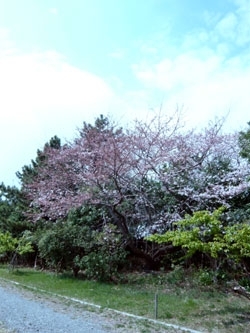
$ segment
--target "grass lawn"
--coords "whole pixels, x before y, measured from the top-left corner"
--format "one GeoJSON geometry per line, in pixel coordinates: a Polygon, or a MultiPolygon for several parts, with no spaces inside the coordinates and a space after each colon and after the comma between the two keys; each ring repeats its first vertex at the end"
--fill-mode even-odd
{"type": "Polygon", "coordinates": [[[136,315],[154,319],[155,317],[155,295],[157,292],[158,298],[158,320],[195,329],[204,332],[250,332],[250,301],[246,298],[236,294],[229,288],[216,288],[212,286],[201,286],[194,277],[187,276],[181,271],[176,271],[165,274],[161,273],[157,274],[140,274],[138,273],[127,275],[124,283],[115,284],[103,283],[81,279],[76,279],[67,274],[57,274],[50,272],[43,272],[36,270],[25,268],[20,268],[10,273],[7,268],[2,266],[0,269],[0,277],[9,280],[15,281],[27,286],[33,287],[61,295],[75,298],[99,305],[103,308],[108,308],[123,311],[136,315]]]}

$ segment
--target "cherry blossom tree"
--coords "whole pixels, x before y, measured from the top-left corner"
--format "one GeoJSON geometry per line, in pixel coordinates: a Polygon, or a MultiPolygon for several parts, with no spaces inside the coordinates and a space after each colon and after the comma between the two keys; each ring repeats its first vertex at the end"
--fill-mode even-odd
{"type": "Polygon", "coordinates": [[[175,210],[180,219],[184,217],[186,213],[191,214],[195,211],[202,210],[208,210],[212,211],[221,206],[230,207],[232,199],[248,191],[249,187],[249,169],[246,162],[239,157],[239,149],[237,143],[237,135],[233,134],[220,134],[215,127],[211,127],[202,133],[192,133],[186,137],[181,137],[178,147],[178,152],[176,152],[165,169],[163,168],[161,172],[161,178],[166,190],[170,192],[177,201],[175,205],[175,210]]]}
{"type": "Polygon", "coordinates": [[[98,207],[104,207],[114,223],[120,230],[134,252],[139,250],[133,246],[134,237],[142,236],[142,226],[149,223],[154,224],[156,209],[155,205],[159,205],[155,196],[157,188],[151,189],[152,182],[159,186],[159,181],[155,172],[158,168],[157,163],[161,163],[161,156],[163,152],[163,145],[168,145],[171,150],[174,142],[173,138],[177,130],[176,123],[174,124],[175,128],[171,128],[170,119],[159,129],[159,133],[152,129],[152,125],[137,123],[133,131],[122,131],[119,127],[118,129],[108,122],[99,120],[94,126],[84,124],[79,136],[73,143],[65,145],[60,150],[47,147],[46,154],[47,159],[39,171],[35,181],[26,184],[26,192],[32,203],[32,209],[30,213],[33,220],[45,219],[53,221],[64,218],[72,208],[84,205],[94,205],[98,207]]]}
{"type": "MultiPolygon", "coordinates": [[[[157,117],[150,122],[135,122],[133,128],[124,130],[109,122],[107,118],[99,117],[94,126],[84,123],[83,128],[79,130],[79,137],[59,149],[51,147],[46,148],[46,161],[37,172],[36,178],[25,186],[25,190],[32,204],[31,216],[34,221],[41,219],[55,221],[66,217],[71,208],[89,205],[105,208],[107,215],[118,228],[131,247],[135,240],[153,232],[163,232],[170,228],[172,223],[184,217],[186,213],[191,214],[196,211],[206,209],[212,211],[222,205],[229,207],[233,197],[240,195],[249,188],[249,169],[240,157],[236,134],[221,134],[221,124],[215,123],[200,131],[184,131],[179,122],[179,118],[169,118],[157,117]]],[[[139,250],[134,247],[134,251],[139,250]]]]}

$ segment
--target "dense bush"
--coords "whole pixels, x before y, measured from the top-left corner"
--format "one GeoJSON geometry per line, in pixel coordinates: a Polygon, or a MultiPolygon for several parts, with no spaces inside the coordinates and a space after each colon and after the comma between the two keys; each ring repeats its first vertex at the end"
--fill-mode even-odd
{"type": "Polygon", "coordinates": [[[37,244],[40,257],[44,259],[45,265],[50,268],[60,271],[69,269],[73,270],[75,277],[81,269],[87,278],[92,278],[102,280],[106,280],[117,274],[118,268],[125,260],[126,254],[124,250],[125,246],[120,234],[115,226],[101,220],[100,211],[87,207],[83,207],[71,211],[66,221],[61,221],[51,225],[46,223],[35,233],[35,237],[37,244]]]}
{"type": "MultiPolygon", "coordinates": [[[[216,280],[223,266],[228,268],[226,269],[232,269],[232,266],[237,267],[241,264],[243,265],[245,259],[250,257],[250,225],[247,223],[240,223],[232,225],[227,225],[223,220],[222,215],[225,208],[219,208],[212,213],[205,211],[200,211],[196,212],[191,216],[187,215],[185,219],[175,223],[175,230],[169,231],[162,235],[156,234],[149,237],[147,239],[157,243],[166,243],[170,242],[174,246],[182,248],[185,254],[185,258],[193,258],[197,252],[200,253],[208,259],[205,262],[208,267],[214,271],[214,277],[216,280]]],[[[202,261],[200,263],[202,266],[202,261]]]]}
{"type": "Polygon", "coordinates": [[[110,280],[116,277],[118,272],[119,267],[125,263],[127,253],[126,253],[122,239],[122,238],[115,226],[111,224],[106,224],[102,232],[95,233],[93,240],[93,246],[91,250],[85,255],[81,259],[78,255],[75,262],[84,272],[87,278],[101,280],[110,280]]]}
{"type": "Polygon", "coordinates": [[[9,232],[5,232],[5,233],[0,232],[0,259],[2,256],[3,260],[10,260],[10,267],[12,268],[15,266],[16,262],[17,256],[21,256],[34,251],[31,240],[31,235],[29,231],[27,231],[23,233],[23,235],[19,238],[14,238],[9,232]]]}

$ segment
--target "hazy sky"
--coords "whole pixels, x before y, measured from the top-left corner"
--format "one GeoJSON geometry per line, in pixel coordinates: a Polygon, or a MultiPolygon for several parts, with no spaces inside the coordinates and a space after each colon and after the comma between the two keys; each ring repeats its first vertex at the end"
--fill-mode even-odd
{"type": "Polygon", "coordinates": [[[57,135],[63,139],[72,139],[83,121],[92,122],[100,114],[109,115],[121,122],[137,117],[142,119],[151,109],[158,110],[162,104],[163,113],[172,113],[177,107],[183,108],[185,120],[189,126],[203,124],[217,116],[221,117],[229,113],[226,124],[228,130],[238,130],[246,127],[246,123],[250,120],[250,0],[48,0],[0,0],[0,180],[9,185],[17,184],[15,173],[36,156],[36,150],[42,147],[52,136],[57,135]]]}

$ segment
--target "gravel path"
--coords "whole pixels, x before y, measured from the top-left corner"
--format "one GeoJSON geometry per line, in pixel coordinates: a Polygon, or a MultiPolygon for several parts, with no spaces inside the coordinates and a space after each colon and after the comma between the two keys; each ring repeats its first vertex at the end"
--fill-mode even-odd
{"type": "Polygon", "coordinates": [[[64,313],[63,307],[60,308],[57,306],[52,307],[50,303],[45,301],[28,298],[28,295],[20,295],[19,291],[12,288],[4,287],[0,286],[0,321],[7,327],[19,333],[25,332],[54,333],[62,333],[66,332],[77,333],[81,332],[102,333],[110,332],[110,330],[105,329],[100,322],[99,323],[97,317],[94,313],[84,312],[83,311],[81,316],[76,316],[67,312],[64,313]]]}
{"type": "Polygon", "coordinates": [[[153,322],[143,321],[118,314],[113,311],[106,310],[102,312],[99,310],[89,310],[85,307],[65,299],[58,298],[57,296],[34,292],[0,280],[0,333],[60,333],[145,333],[161,333],[165,332],[170,333],[187,332],[200,333],[200,332],[187,329],[183,329],[174,327],[166,327],[153,322]]]}

